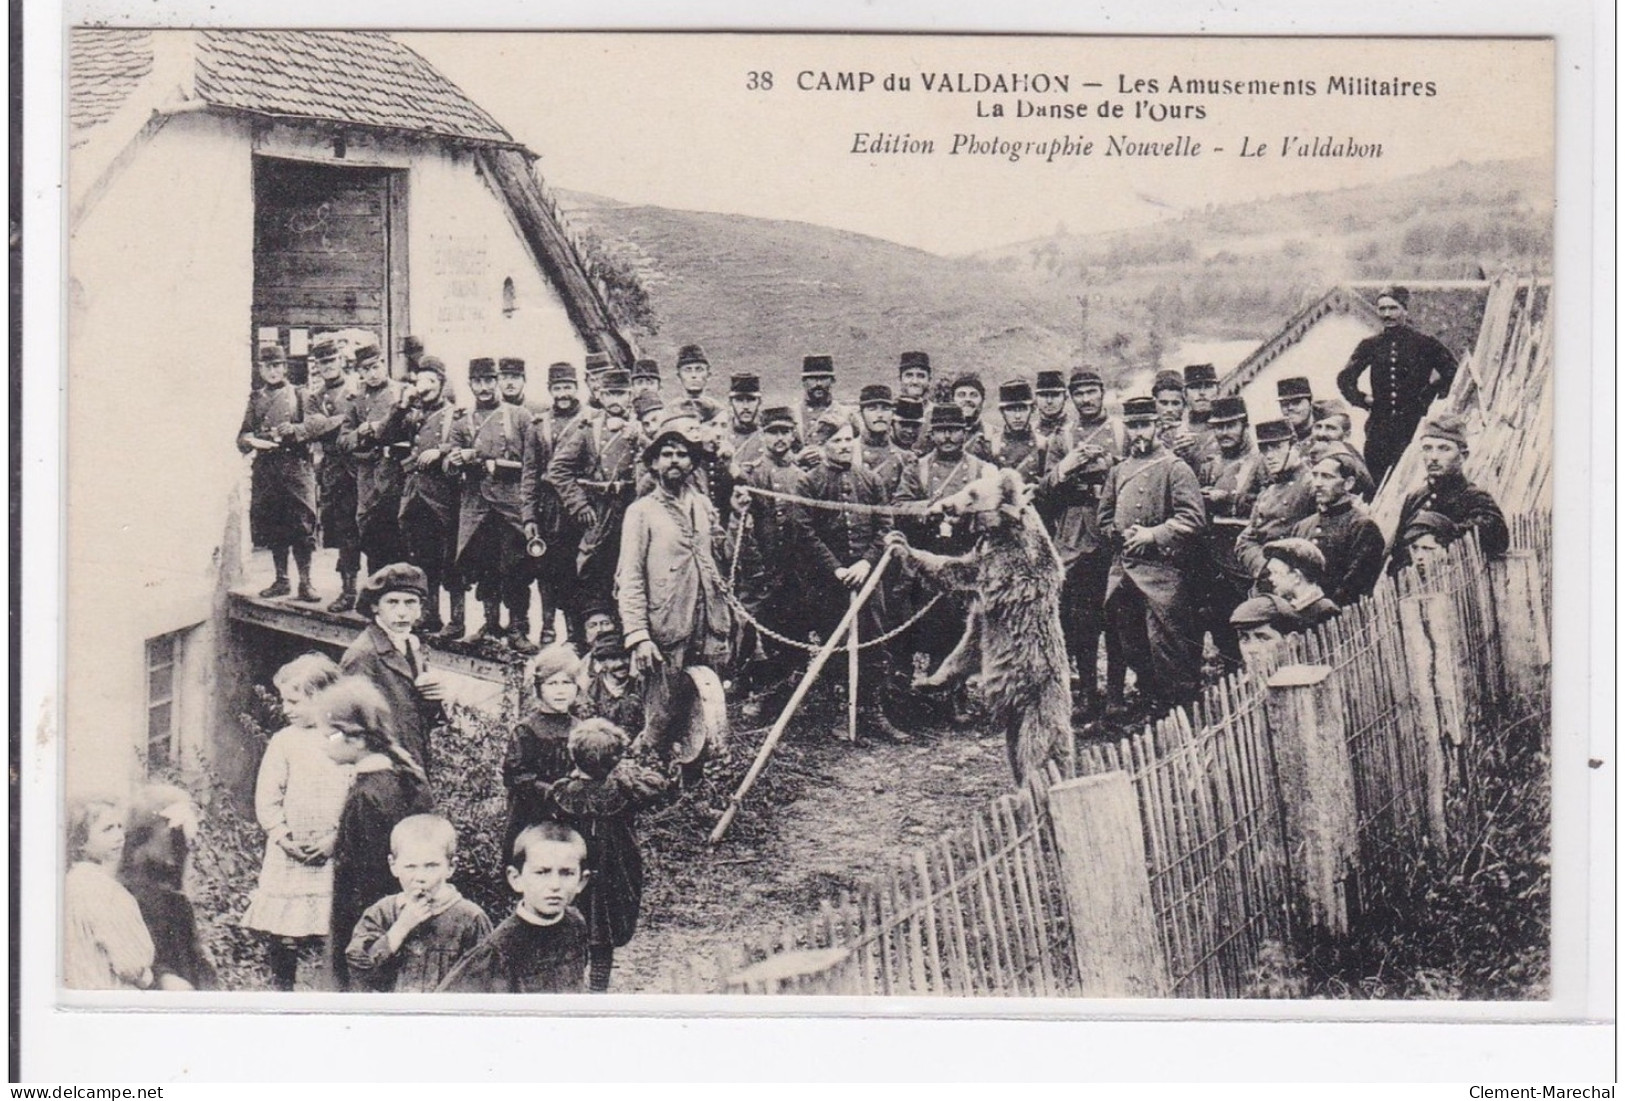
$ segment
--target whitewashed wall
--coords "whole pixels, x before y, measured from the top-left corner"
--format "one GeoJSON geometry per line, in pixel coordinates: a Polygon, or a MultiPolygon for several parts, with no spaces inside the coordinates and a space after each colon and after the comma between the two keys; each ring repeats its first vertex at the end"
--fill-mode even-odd
{"type": "MultiPolygon", "coordinates": [[[[1297,376],[1308,377],[1316,400],[1341,399],[1335,377],[1345,365],[1359,341],[1375,333],[1377,328],[1345,313],[1332,313],[1317,322],[1299,342],[1276,358],[1242,389],[1241,395],[1247,404],[1252,424],[1281,417],[1275,387],[1280,379],[1297,376]]],[[[1363,446],[1366,412],[1351,406],[1350,413],[1354,428],[1351,438],[1357,448],[1363,446]]]]}

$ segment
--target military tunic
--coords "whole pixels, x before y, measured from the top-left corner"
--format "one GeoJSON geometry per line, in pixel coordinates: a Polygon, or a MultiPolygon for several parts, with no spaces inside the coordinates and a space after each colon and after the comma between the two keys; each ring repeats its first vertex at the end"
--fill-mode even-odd
{"type": "Polygon", "coordinates": [[[887,501],[893,499],[899,491],[903,478],[905,468],[915,461],[912,456],[895,445],[887,435],[882,434],[878,436],[866,433],[858,446],[856,465],[875,474],[885,493],[887,501]]]}
{"type": "Polygon", "coordinates": [[[1317,511],[1294,526],[1292,535],[1310,540],[1320,550],[1325,559],[1323,589],[1327,597],[1342,608],[1370,595],[1382,571],[1386,544],[1380,530],[1353,498],[1349,497],[1334,505],[1317,511]]]}
{"type": "Polygon", "coordinates": [[[1011,469],[1026,473],[1033,470],[1029,460],[1045,447],[1045,440],[1030,429],[1018,431],[1006,428],[998,434],[997,440],[993,442],[992,462],[999,467],[1011,469]]]}
{"type": "Polygon", "coordinates": [[[356,517],[360,548],[366,556],[369,571],[405,558],[398,522],[404,481],[401,459],[409,446],[405,420],[406,390],[398,381],[386,380],[375,388],[362,387],[351,405],[339,440],[340,446],[355,458],[357,493],[356,517]]]}
{"type": "Polygon", "coordinates": [[[1312,513],[1315,507],[1306,467],[1301,460],[1294,458],[1286,469],[1278,476],[1265,475],[1248,521],[1236,538],[1235,556],[1242,569],[1255,579],[1265,573],[1265,559],[1262,548],[1268,542],[1289,536],[1294,525],[1312,513]]]}
{"type": "Polygon", "coordinates": [[[273,386],[265,385],[251,394],[238,435],[238,450],[254,454],[251,481],[250,527],[254,545],[271,548],[308,547],[313,543],[316,515],[316,487],[314,471],[307,441],[311,426],[305,425],[305,399],[300,389],[286,382],[273,386]],[[275,450],[255,451],[247,441],[249,436],[274,442],[284,425],[288,434],[275,450]]]}
{"type": "MultiPolygon", "coordinates": [[[[790,521],[790,504],[782,499],[753,495],[744,513],[733,512],[727,546],[734,559],[733,574],[736,594],[751,616],[778,634],[804,642],[811,624],[794,569],[786,567],[793,559],[796,540],[790,521]]],[[[737,662],[748,664],[759,655],[766,669],[746,672],[756,685],[785,679],[798,659],[797,652],[757,633],[755,628],[739,616],[734,647],[737,662]]],[[[740,483],[755,489],[794,496],[804,472],[787,456],[782,462],[766,452],[740,469],[740,483]]]]}
{"type": "Polygon", "coordinates": [[[1419,512],[1427,511],[1439,513],[1454,523],[1457,529],[1454,535],[1440,538],[1441,545],[1446,545],[1470,531],[1477,530],[1481,550],[1488,557],[1498,557],[1506,553],[1510,543],[1510,534],[1502,511],[1491,495],[1466,479],[1460,472],[1442,477],[1437,483],[1425,484],[1407,496],[1402,505],[1389,567],[1392,573],[1411,563],[1410,547],[1402,541],[1405,531],[1419,512]]]}
{"type": "Polygon", "coordinates": [[[1158,443],[1147,456],[1129,455],[1111,469],[1102,489],[1099,513],[1100,531],[1117,549],[1107,580],[1106,608],[1126,661],[1139,675],[1142,694],[1159,705],[1183,702],[1194,696],[1201,686],[1201,628],[1192,586],[1191,562],[1197,554],[1206,515],[1196,475],[1187,464],[1158,443]],[[1135,525],[1151,529],[1155,541],[1133,552],[1122,547],[1123,534],[1135,525]]]}
{"type": "Polygon", "coordinates": [[[339,572],[354,572],[351,556],[358,562],[357,492],[355,459],[340,446],[338,440],[355,398],[354,388],[342,376],[333,382],[325,382],[309,392],[305,420],[312,425],[310,439],[320,445],[320,461],[317,468],[322,546],[341,549],[339,572]]]}
{"type": "Polygon", "coordinates": [[[1360,342],[1337,378],[1338,389],[1350,404],[1367,411],[1365,456],[1370,475],[1378,484],[1401,455],[1433,400],[1449,392],[1457,369],[1456,357],[1439,341],[1406,325],[1396,325],[1360,342]],[[1360,380],[1369,373],[1370,397],[1360,390],[1360,380]]]}
{"type": "Polygon", "coordinates": [[[459,500],[459,479],[447,472],[444,462],[457,422],[467,414],[444,397],[433,405],[416,407],[406,415],[411,434],[407,453],[401,464],[406,477],[401,497],[399,522],[409,561],[426,571],[431,590],[442,583],[453,592],[460,591],[453,577],[457,544],[459,500]]]}
{"type": "Polygon", "coordinates": [[[547,480],[557,492],[570,522],[570,532],[580,532],[576,567],[587,596],[607,600],[612,596],[614,573],[619,554],[624,514],[637,495],[640,436],[636,422],[626,419],[612,429],[602,414],[575,420],[558,441],[548,466],[547,480]]]}
{"type": "Polygon", "coordinates": [[[524,573],[522,519],[519,486],[522,472],[524,439],[530,428],[529,414],[522,407],[499,401],[489,406],[477,404],[452,430],[453,450],[474,450],[474,462],[447,466],[462,477],[457,543],[457,568],[464,581],[478,583],[480,600],[490,603],[501,600],[507,604],[513,619],[524,621],[528,615],[528,579],[524,573]]]}

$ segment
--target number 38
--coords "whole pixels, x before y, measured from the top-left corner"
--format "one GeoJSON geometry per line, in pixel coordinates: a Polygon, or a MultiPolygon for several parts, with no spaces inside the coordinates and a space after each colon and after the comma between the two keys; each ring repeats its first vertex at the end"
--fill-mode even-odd
{"type": "Polygon", "coordinates": [[[769,71],[752,71],[747,74],[747,90],[756,91],[772,90],[773,85],[773,74],[769,71]]]}

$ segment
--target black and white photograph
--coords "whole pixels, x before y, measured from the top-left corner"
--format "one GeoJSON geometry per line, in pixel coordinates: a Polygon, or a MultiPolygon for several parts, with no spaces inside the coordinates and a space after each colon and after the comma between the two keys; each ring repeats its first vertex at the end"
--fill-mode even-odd
{"type": "Polygon", "coordinates": [[[1116,1004],[1437,1006],[1526,1015],[1559,1001],[1554,900],[1554,453],[1558,364],[1556,43],[1540,37],[1263,37],[238,29],[86,23],[64,29],[62,584],[55,985],[62,1005],[130,1009],[249,994],[256,1012],[594,1013],[600,996],[681,995],[689,1006],[928,1004],[1116,1004]]]}

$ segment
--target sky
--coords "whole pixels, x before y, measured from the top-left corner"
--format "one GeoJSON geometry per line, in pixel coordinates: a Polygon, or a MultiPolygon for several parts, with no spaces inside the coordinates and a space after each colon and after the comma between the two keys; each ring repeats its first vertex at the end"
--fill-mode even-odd
{"type": "Polygon", "coordinates": [[[1207,205],[1380,182],[1455,163],[1553,155],[1553,55],[1550,43],[1538,40],[995,37],[991,36],[485,33],[399,34],[541,158],[537,168],[550,185],[633,203],[803,221],[869,234],[945,255],[964,253],[1043,236],[1062,226],[1079,234],[1138,225],[1207,205]],[[1170,89],[1172,79],[1312,81],[1316,95],[1181,94],[1170,89]],[[1004,153],[948,153],[957,134],[1014,143],[1094,142],[1091,154],[1009,158],[1004,153]],[[927,92],[922,74],[1036,74],[1028,91],[927,92]],[[1380,158],[1282,157],[1282,142],[1317,138],[1383,146],[1380,158]],[[936,143],[931,156],[852,152],[859,135],[903,134],[936,143]],[[1345,95],[1330,91],[1333,76],[1433,86],[1433,94],[1345,95]],[[1107,156],[1113,138],[1175,151],[1172,156],[1107,156]],[[1082,112],[1083,118],[1017,117],[1018,102],[1082,112]],[[873,74],[864,90],[838,87],[842,74],[873,74]],[[911,79],[907,92],[883,87],[892,73],[911,79]],[[1097,117],[1105,103],[1123,109],[1123,118],[1097,117]]]}

